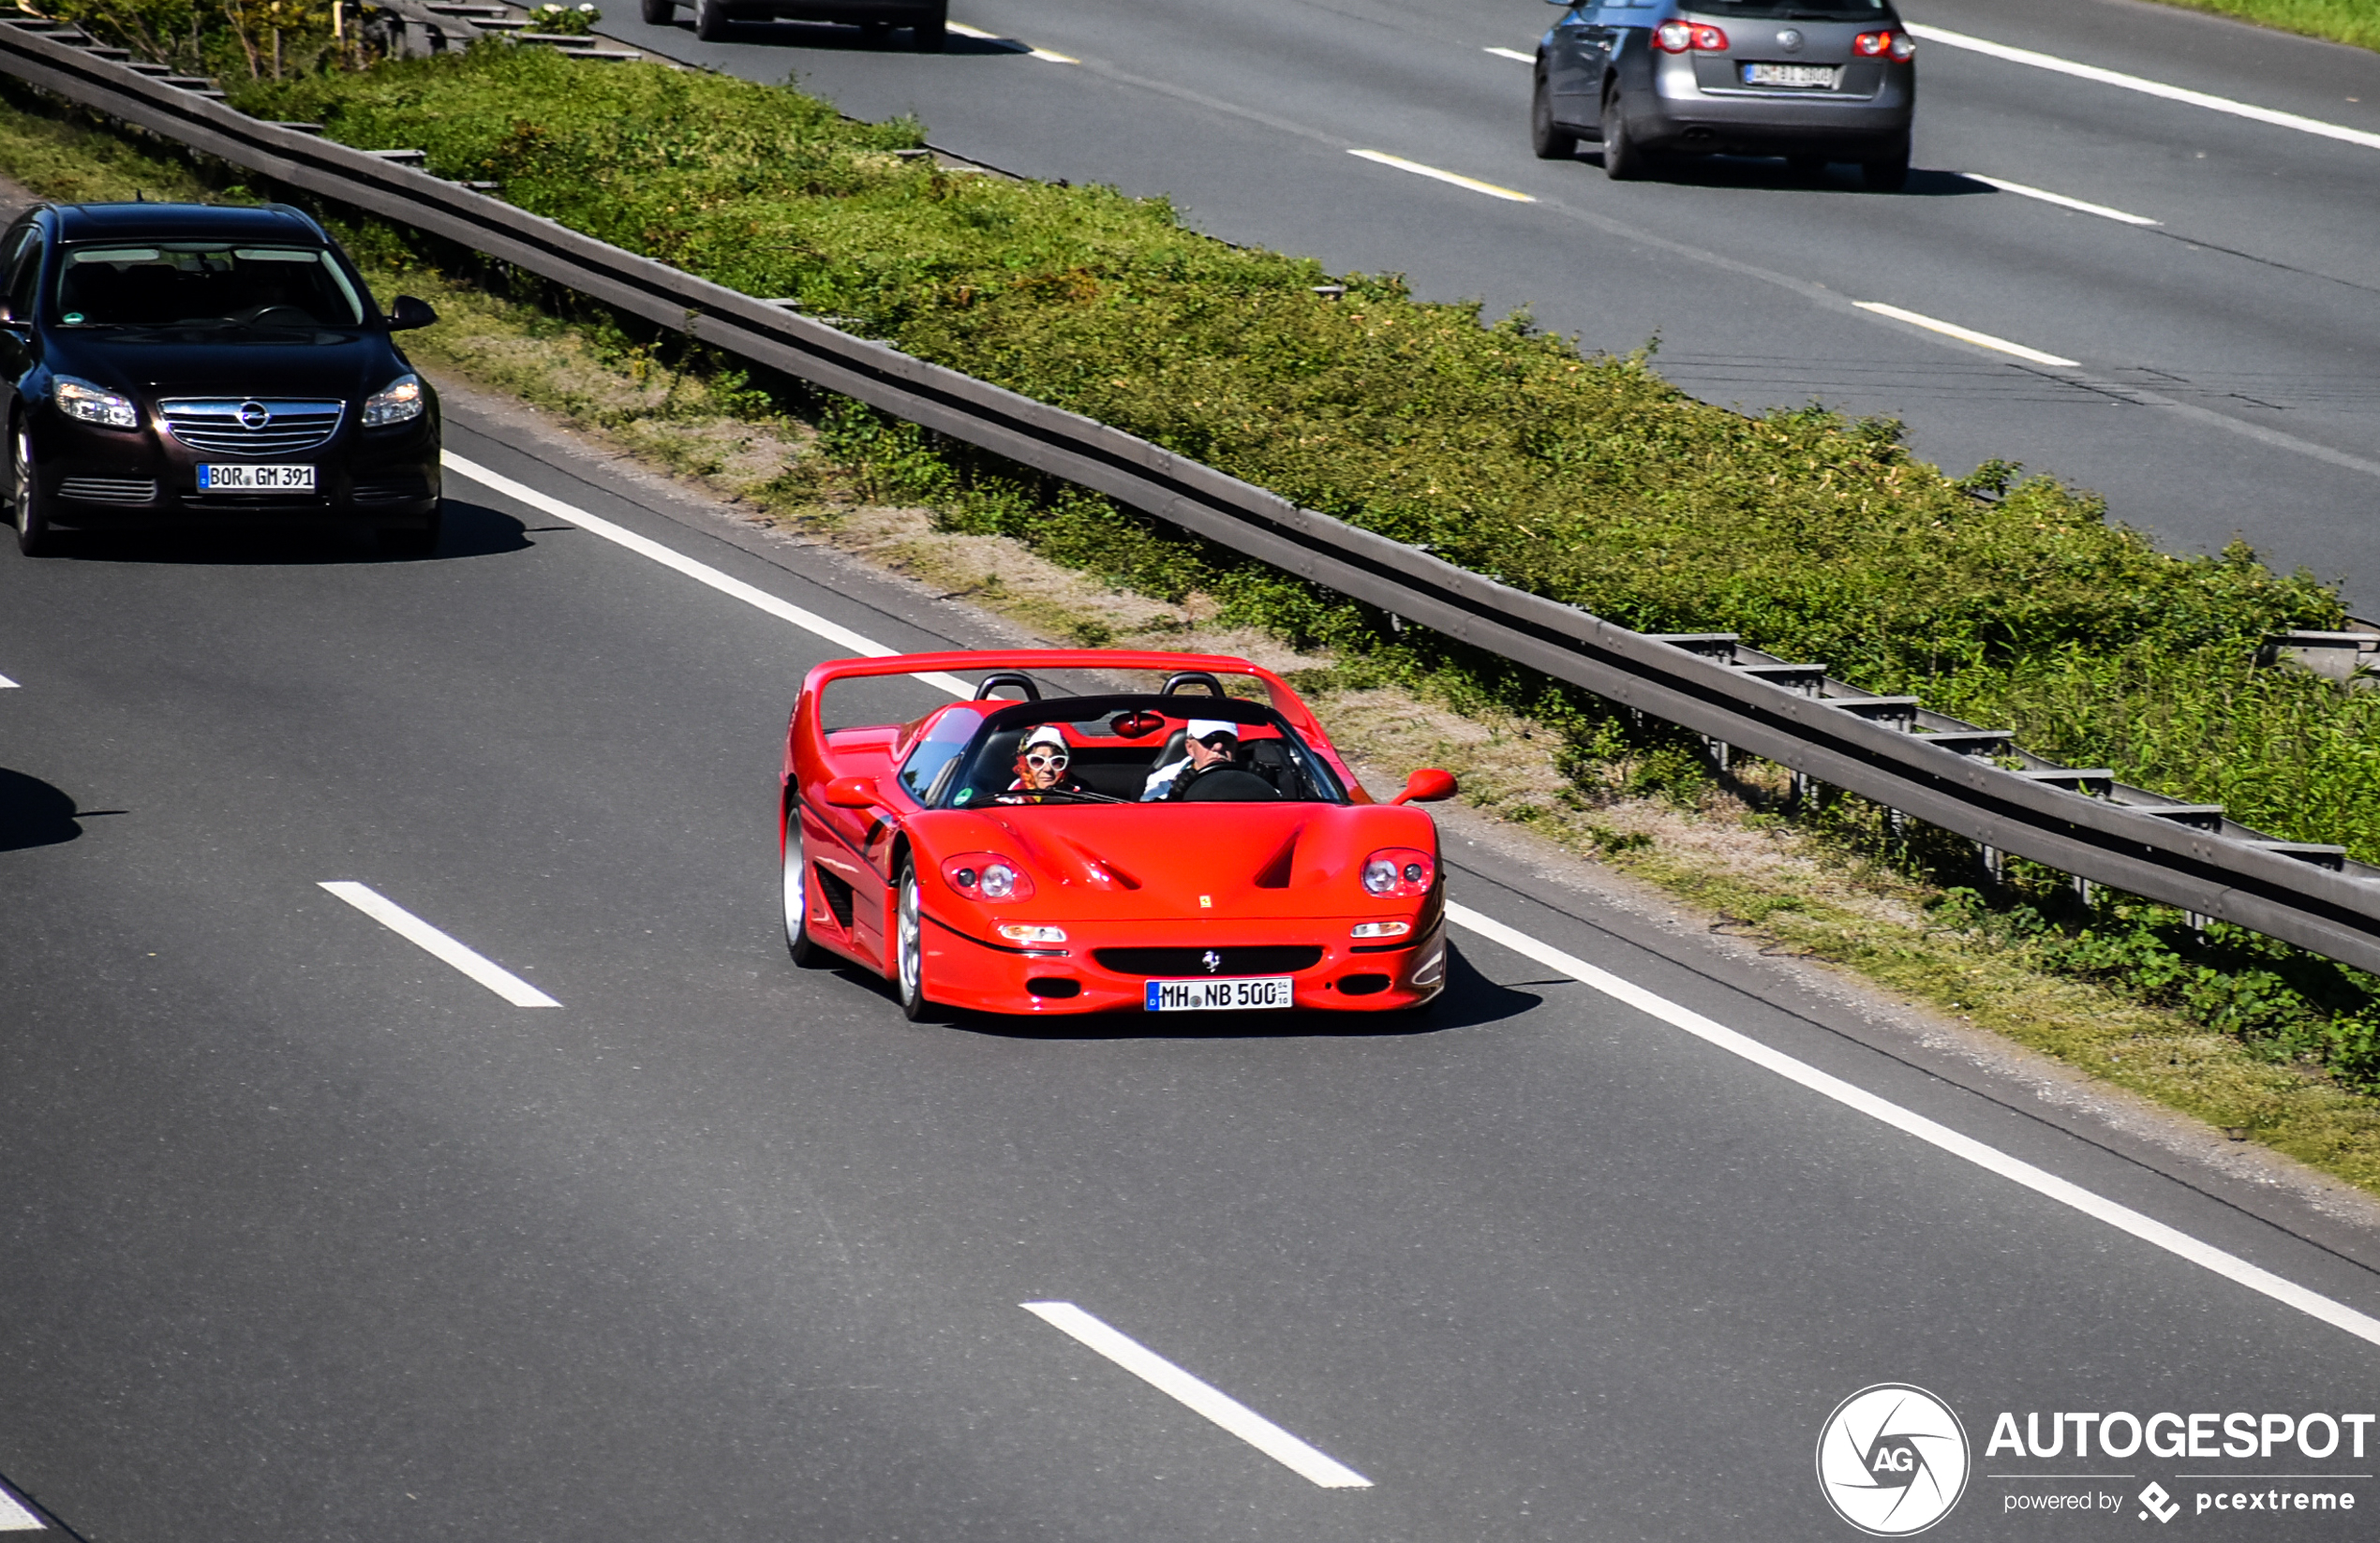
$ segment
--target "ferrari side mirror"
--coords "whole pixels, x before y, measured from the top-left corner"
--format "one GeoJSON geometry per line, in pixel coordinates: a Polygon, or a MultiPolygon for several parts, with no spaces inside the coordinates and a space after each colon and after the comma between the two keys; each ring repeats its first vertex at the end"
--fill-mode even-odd
{"type": "Polygon", "coordinates": [[[844,777],[828,781],[824,792],[825,801],[831,807],[848,809],[865,809],[876,806],[879,802],[877,784],[873,779],[863,777],[844,777]]]}
{"type": "Polygon", "coordinates": [[[1396,804],[1442,801],[1453,796],[1458,792],[1458,783],[1453,775],[1444,770],[1426,768],[1411,772],[1405,789],[1391,803],[1396,804]]]}

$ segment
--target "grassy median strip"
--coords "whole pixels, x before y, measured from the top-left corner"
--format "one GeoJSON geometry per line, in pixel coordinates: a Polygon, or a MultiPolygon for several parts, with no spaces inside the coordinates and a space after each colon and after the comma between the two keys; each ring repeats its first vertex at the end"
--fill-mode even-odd
{"type": "Polygon", "coordinates": [[[2221,14],[2284,31],[2370,49],[2380,49],[2380,0],[2160,0],[2164,4],[2221,14]]]}
{"type": "MultiPolygon", "coordinates": [[[[421,362],[531,403],[742,502],[754,518],[844,546],[1064,640],[1249,651],[1294,672],[1351,750],[1385,767],[1445,764],[1464,777],[1466,800],[1487,815],[1648,882],[1771,950],[1823,961],[2380,1193],[2380,1103],[2355,1090],[2371,1083],[2375,1019],[2360,978],[2242,933],[2197,942],[2171,912],[2104,894],[2084,911],[2048,872],[2020,872],[2014,895],[1986,899],[1955,883],[1963,850],[1923,826],[1897,830],[1880,809],[1850,798],[1785,818],[1778,770],[1754,762],[1717,775],[1690,740],[1487,672],[1485,661],[1408,651],[1395,633],[1358,628],[1334,646],[1316,624],[1290,647],[1273,612],[1240,603],[1233,586],[1269,582],[1078,494],[998,474],[846,405],[770,394],[728,365],[537,286],[512,297],[465,261],[441,270],[384,226],[346,227],[378,293],[422,293],[447,319],[406,341],[421,362]],[[1031,542],[1000,533],[1030,514],[1031,542]]],[[[227,175],[18,96],[0,104],[0,169],[51,197],[247,197],[227,175]]]]}

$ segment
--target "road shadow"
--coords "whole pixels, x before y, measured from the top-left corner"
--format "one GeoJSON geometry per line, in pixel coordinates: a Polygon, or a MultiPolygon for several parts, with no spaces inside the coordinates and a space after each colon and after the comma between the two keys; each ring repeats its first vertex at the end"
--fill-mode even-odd
{"type": "MultiPolygon", "coordinates": [[[[938,1016],[937,1021],[953,1030],[998,1037],[1041,1041],[1216,1040],[1403,1037],[1478,1027],[1519,1016],[1537,1006],[1542,999],[1529,991],[1502,986],[1482,975],[1450,942],[1448,988],[1424,1008],[1399,1012],[1194,1014],[1166,1016],[1123,1012],[1046,1017],[949,1012],[938,1016]]],[[[884,993],[891,1007],[891,988],[882,980],[854,969],[848,975],[884,993]]]]}
{"type": "MultiPolygon", "coordinates": [[[[1797,191],[1866,196],[1940,198],[1996,195],[2000,190],[1953,171],[1911,168],[1904,187],[1888,193],[1867,189],[1856,163],[1834,163],[1822,171],[1801,171],[1780,158],[1718,155],[1654,159],[1644,180],[1687,186],[1770,191],[1797,191]]],[[[1580,156],[1588,165],[1601,166],[1601,153],[1590,146],[1580,156]]]]}
{"type": "MultiPolygon", "coordinates": [[[[858,26],[814,22],[750,19],[732,22],[722,42],[836,52],[914,54],[909,28],[897,26],[879,37],[865,34],[858,26]]],[[[970,37],[951,31],[936,56],[952,58],[1028,57],[1030,50],[1004,39],[970,37]]],[[[672,28],[692,37],[691,8],[682,5],[672,28]]],[[[637,46],[633,38],[618,38],[625,46],[637,46]]]]}
{"type": "Polygon", "coordinates": [[[530,548],[529,530],[518,518],[468,499],[450,497],[444,500],[442,535],[434,552],[408,556],[384,551],[369,524],[359,520],[327,520],[318,525],[223,526],[202,529],[60,532],[57,556],[66,560],[171,565],[236,566],[328,566],[450,560],[498,556],[530,548]]]}
{"type": "Polygon", "coordinates": [[[0,853],[71,842],[84,834],[80,820],[124,810],[79,811],[74,799],[58,788],[32,776],[0,767],[0,853]]]}

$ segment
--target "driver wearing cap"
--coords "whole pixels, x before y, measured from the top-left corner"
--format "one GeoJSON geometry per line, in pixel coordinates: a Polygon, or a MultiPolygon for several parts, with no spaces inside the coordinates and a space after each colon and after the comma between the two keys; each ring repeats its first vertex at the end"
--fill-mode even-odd
{"type": "Polygon", "coordinates": [[[1234,765],[1240,748],[1239,724],[1224,720],[1192,720],[1187,722],[1183,757],[1155,768],[1147,779],[1139,801],[1157,801],[1179,797],[1197,777],[1213,767],[1234,765]]]}

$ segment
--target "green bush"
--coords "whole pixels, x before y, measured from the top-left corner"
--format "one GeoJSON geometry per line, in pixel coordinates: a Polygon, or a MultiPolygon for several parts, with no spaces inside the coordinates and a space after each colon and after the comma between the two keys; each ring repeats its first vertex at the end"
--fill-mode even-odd
{"type": "MultiPolygon", "coordinates": [[[[1337,301],[1313,292],[1331,276],[1311,260],[1236,247],[1187,231],[1163,200],[952,173],[918,156],[915,124],[857,125],[799,91],[642,65],[593,70],[546,51],[483,46],[466,54],[239,89],[238,104],[266,116],[322,121],[334,138],[366,148],[421,147],[439,175],[498,181],[511,201],[751,293],[783,298],[922,356],[1123,428],[1323,511],[1644,631],[1736,631],[1760,646],[2017,730],[2029,745],[2189,796],[2221,800],[2283,837],[2339,840],[2380,859],[2369,700],[2311,678],[2256,670],[2253,651],[2269,630],[2339,624],[2338,598],[2306,575],[2276,575],[2241,546],[2208,558],[2165,556],[2088,497],[1995,462],[1962,485],[1910,455],[1891,422],[1849,422],[1814,407],[1747,418],[1694,401],[1660,380],[1647,357],[1586,356],[1518,317],[1484,326],[1474,305],[1420,304],[1396,278],[1353,275],[1337,301]]],[[[855,412],[829,428],[873,467],[978,528],[1006,530],[1143,587],[1214,589],[1241,616],[1305,637],[1442,664],[1445,652],[1366,612],[1078,497],[1051,512],[907,428],[855,412]]]]}

